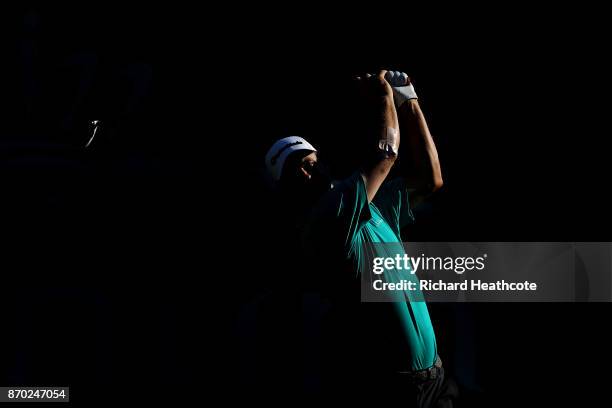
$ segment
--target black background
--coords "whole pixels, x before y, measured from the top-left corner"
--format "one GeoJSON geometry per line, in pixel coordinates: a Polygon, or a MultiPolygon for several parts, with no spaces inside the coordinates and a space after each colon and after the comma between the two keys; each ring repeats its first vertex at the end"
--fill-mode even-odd
{"type": "MultiPolygon", "coordinates": [[[[491,8],[471,6],[426,10],[409,3],[402,7],[379,5],[330,8],[235,5],[231,10],[193,9],[171,6],[58,7],[43,4],[3,14],[2,124],[3,305],[5,323],[3,384],[71,384],[75,401],[89,399],[102,384],[195,384],[198,390],[224,390],[230,396],[257,385],[257,365],[245,370],[243,317],[266,289],[264,269],[272,252],[261,216],[266,210],[261,172],[263,154],[276,138],[295,133],[313,141],[333,164],[350,155],[344,146],[351,114],[343,100],[351,75],[388,67],[411,74],[439,149],[446,186],[423,211],[420,224],[404,232],[405,239],[451,241],[608,241],[609,237],[608,150],[606,34],[597,9],[551,8],[541,10],[516,4],[491,8]],[[105,126],[96,149],[84,151],[88,120],[100,118],[105,126]],[[242,260],[247,266],[232,266],[226,259],[242,260]]],[[[432,314],[446,363],[471,397],[492,400],[541,401],[604,397],[609,365],[608,304],[491,304],[483,305],[432,305],[432,314]]]]}

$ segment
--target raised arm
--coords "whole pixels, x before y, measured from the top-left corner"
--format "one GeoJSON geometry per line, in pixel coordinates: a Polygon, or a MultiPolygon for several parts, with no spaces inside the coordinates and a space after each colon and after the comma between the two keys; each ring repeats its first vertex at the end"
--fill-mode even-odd
{"type": "Polygon", "coordinates": [[[365,154],[366,160],[362,167],[361,173],[365,183],[368,201],[371,202],[390,171],[397,157],[400,139],[398,118],[393,99],[392,88],[385,79],[386,71],[382,71],[372,77],[362,79],[373,108],[377,110],[377,123],[373,129],[376,133],[369,143],[364,144],[369,151],[365,154]]]}
{"type": "MultiPolygon", "coordinates": [[[[411,196],[410,204],[412,208],[417,205],[433,192],[441,188],[443,184],[442,174],[435,144],[431,135],[424,115],[417,99],[409,99],[401,102],[397,110],[399,124],[404,140],[403,156],[400,170],[406,181],[408,188],[414,190],[411,196]]],[[[395,91],[396,105],[398,105],[398,95],[395,91]]],[[[406,77],[406,85],[410,85],[410,80],[406,77]]]]}

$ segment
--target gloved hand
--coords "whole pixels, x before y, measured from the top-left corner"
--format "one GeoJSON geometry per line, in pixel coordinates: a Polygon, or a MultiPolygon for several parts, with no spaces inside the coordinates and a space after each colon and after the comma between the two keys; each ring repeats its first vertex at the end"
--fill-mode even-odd
{"type": "Polygon", "coordinates": [[[391,85],[395,104],[396,108],[399,108],[402,104],[408,100],[413,99],[418,99],[416,93],[408,75],[405,73],[397,71],[387,71],[385,75],[385,80],[391,85]]]}

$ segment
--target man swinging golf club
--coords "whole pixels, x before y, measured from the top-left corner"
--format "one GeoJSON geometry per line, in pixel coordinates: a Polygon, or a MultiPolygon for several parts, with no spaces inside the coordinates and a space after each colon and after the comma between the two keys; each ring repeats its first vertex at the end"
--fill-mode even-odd
{"type": "Polygon", "coordinates": [[[436,339],[426,303],[406,301],[389,304],[359,302],[359,285],[355,291],[351,290],[365,261],[364,244],[376,242],[401,243],[400,230],[414,220],[412,209],[441,187],[443,182],[436,148],[409,77],[405,73],[383,70],[374,75],[366,75],[355,80],[363,102],[371,114],[371,126],[364,126],[365,134],[352,148],[359,148],[360,165],[351,176],[332,185],[331,180],[320,168],[317,151],[307,140],[296,136],[286,137],[275,142],[265,157],[267,169],[283,198],[285,208],[299,220],[286,220],[299,228],[305,258],[316,259],[313,273],[331,284],[336,297],[332,333],[328,339],[329,353],[324,354],[324,381],[330,394],[344,382],[352,383],[355,388],[343,391],[358,397],[366,394],[383,396],[389,393],[400,393],[407,406],[430,407],[452,407],[453,387],[444,379],[444,370],[437,352],[436,339]],[[387,179],[398,157],[401,133],[404,154],[398,178],[387,179]],[[365,381],[359,384],[353,380],[358,377],[365,381]]]}

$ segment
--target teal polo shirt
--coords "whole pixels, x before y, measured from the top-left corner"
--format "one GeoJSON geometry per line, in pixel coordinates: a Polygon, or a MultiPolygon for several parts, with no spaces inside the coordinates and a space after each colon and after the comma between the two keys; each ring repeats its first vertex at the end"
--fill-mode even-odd
{"type": "MultiPolygon", "coordinates": [[[[339,183],[317,203],[305,228],[304,236],[306,248],[314,249],[319,255],[323,254],[328,262],[334,263],[333,258],[349,265],[350,275],[340,271],[347,269],[328,267],[325,274],[341,274],[341,276],[321,276],[320,279],[360,281],[360,271],[372,269],[366,264],[365,250],[384,251],[389,252],[389,246],[367,246],[368,243],[397,243],[392,249],[392,253],[375,253],[369,255],[385,257],[404,254],[400,232],[405,225],[414,222],[414,217],[409,205],[409,190],[402,178],[385,181],[372,202],[368,202],[365,183],[360,173],[356,173],[339,183]]],[[[394,359],[393,366],[402,369],[421,370],[432,366],[436,358],[436,341],[426,302],[422,301],[410,301],[414,293],[400,293],[393,303],[363,303],[363,308],[373,311],[384,311],[385,315],[380,314],[374,321],[374,327],[361,327],[362,332],[373,338],[367,342],[373,349],[365,352],[378,354],[379,358],[394,359]]],[[[349,281],[346,285],[337,285],[335,290],[358,290],[359,285],[351,285],[349,281]]],[[[357,297],[345,296],[345,301],[358,302],[357,297]]]]}

